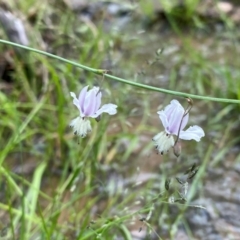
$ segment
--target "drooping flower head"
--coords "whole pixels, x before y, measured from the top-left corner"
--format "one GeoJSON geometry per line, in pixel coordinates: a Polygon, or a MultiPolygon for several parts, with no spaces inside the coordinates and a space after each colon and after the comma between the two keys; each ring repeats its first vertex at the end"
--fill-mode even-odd
{"type": "Polygon", "coordinates": [[[205,136],[203,129],[200,127],[195,125],[190,127],[186,130],[185,131],[183,130],[186,126],[188,122],[189,118],[189,113],[185,111],[181,104],[176,100],[172,100],[170,104],[166,106],[164,110],[157,112],[165,130],[165,131],[159,133],[153,137],[153,140],[157,150],[159,153],[163,154],[169,150],[169,149],[175,145],[175,141],[174,140],[173,135],[177,136],[177,141],[178,139],[179,138],[185,140],[192,140],[192,139],[198,142],[200,141],[201,137],[205,136]]]}
{"type": "Polygon", "coordinates": [[[91,127],[90,122],[88,119],[89,117],[94,118],[98,118],[101,114],[105,112],[109,114],[109,115],[113,115],[116,114],[117,110],[116,111],[117,105],[109,103],[110,104],[106,104],[101,107],[101,102],[102,94],[98,87],[94,87],[90,90],[88,92],[88,85],[81,90],[81,91],[78,98],[77,98],[75,93],[71,92],[70,93],[70,94],[73,98],[73,104],[79,109],[80,115],[78,117],[71,121],[70,125],[73,129],[75,134],[82,136],[80,137],[85,137],[89,131],[90,133],[91,131],[91,127]]]}

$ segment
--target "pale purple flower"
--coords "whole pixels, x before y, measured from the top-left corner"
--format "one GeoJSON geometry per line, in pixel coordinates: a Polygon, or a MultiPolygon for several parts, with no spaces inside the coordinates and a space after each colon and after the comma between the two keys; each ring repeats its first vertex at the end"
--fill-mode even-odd
{"type": "Polygon", "coordinates": [[[188,122],[189,116],[188,112],[185,116],[185,111],[181,104],[176,100],[172,100],[170,104],[166,106],[164,110],[157,112],[165,130],[165,131],[159,133],[153,137],[154,145],[155,145],[158,152],[162,154],[166,153],[170,148],[174,146],[175,142],[173,136],[173,135],[178,136],[179,139],[188,140],[192,140],[192,139],[198,142],[199,142],[202,137],[205,136],[203,129],[200,127],[195,125],[190,127],[186,130],[185,131],[183,130],[186,126],[188,122]]]}
{"type": "Polygon", "coordinates": [[[92,131],[90,122],[87,118],[96,118],[100,117],[101,114],[105,112],[109,114],[109,115],[113,115],[116,114],[117,110],[116,111],[117,105],[111,104],[111,103],[103,105],[104,106],[100,107],[101,103],[102,94],[98,87],[94,87],[90,90],[88,92],[88,85],[81,90],[81,91],[78,98],[77,98],[75,93],[71,92],[70,93],[70,94],[73,98],[73,104],[79,109],[80,115],[78,117],[71,121],[70,125],[73,129],[74,133],[81,136],[81,137],[85,137],[89,131],[90,132],[92,131]]]}

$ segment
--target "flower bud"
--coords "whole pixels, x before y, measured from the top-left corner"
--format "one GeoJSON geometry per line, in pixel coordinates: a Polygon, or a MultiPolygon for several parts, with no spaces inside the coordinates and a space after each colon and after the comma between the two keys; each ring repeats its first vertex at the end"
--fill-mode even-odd
{"type": "Polygon", "coordinates": [[[173,147],[173,151],[175,156],[178,157],[180,156],[181,152],[181,144],[178,140],[173,147]]]}

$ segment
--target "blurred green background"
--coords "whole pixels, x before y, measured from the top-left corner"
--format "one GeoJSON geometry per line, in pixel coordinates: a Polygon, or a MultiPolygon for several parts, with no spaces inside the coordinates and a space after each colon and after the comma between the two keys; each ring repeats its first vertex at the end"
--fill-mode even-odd
{"type": "MultiPolygon", "coordinates": [[[[191,141],[183,141],[181,157],[176,158],[172,152],[163,156],[156,154],[151,138],[164,129],[156,112],[163,108],[174,98],[187,107],[186,99],[137,88],[114,81],[45,56],[1,44],[0,59],[0,107],[0,147],[0,239],[101,239],[105,240],[138,239],[240,239],[240,227],[239,206],[240,200],[239,105],[195,100],[190,116],[190,125],[199,125],[205,130],[205,137],[198,143],[191,141]],[[102,102],[118,104],[118,114],[113,116],[103,115],[100,122],[92,121],[93,132],[83,139],[77,138],[69,127],[69,122],[79,114],[70,97],[70,91],[78,94],[85,85],[101,87],[103,94],[102,102]],[[192,174],[191,179],[185,179],[192,174]]],[[[167,89],[206,96],[240,99],[240,44],[239,40],[240,4],[236,1],[194,0],[179,1],[157,0],[136,1],[32,0],[18,1],[0,1],[0,37],[57,55],[94,68],[111,70],[111,74],[133,81],[167,89]],[[24,28],[28,42],[24,41],[24,32],[24,28]]]]}

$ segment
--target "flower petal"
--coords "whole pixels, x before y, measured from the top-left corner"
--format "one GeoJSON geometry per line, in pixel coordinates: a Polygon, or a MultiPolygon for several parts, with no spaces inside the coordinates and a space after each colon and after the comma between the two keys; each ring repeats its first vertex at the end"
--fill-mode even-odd
{"type": "Polygon", "coordinates": [[[76,97],[76,94],[72,92],[70,92],[71,97],[73,97],[73,103],[79,110],[80,112],[80,116],[81,114],[81,109],[79,101],[76,97]]]}
{"type": "Polygon", "coordinates": [[[100,108],[102,95],[101,90],[100,92],[99,87],[93,87],[93,89],[95,92],[95,96],[96,100],[94,109],[91,115],[97,112],[98,109],[100,108]]]}
{"type": "Polygon", "coordinates": [[[196,126],[192,126],[190,127],[185,131],[181,131],[179,137],[181,139],[186,140],[190,140],[194,139],[195,141],[199,142],[201,138],[205,136],[205,134],[202,128],[198,126],[194,125],[196,126]]]}
{"type": "Polygon", "coordinates": [[[166,131],[168,128],[169,124],[167,116],[164,111],[164,110],[157,112],[159,115],[159,117],[163,125],[163,126],[165,129],[166,131]]]}
{"type": "Polygon", "coordinates": [[[185,117],[183,118],[180,130],[184,129],[186,126],[188,122],[189,118],[189,114],[185,115],[187,116],[183,116],[185,117]]]}
{"type": "Polygon", "coordinates": [[[104,112],[108,113],[109,115],[113,115],[117,113],[117,109],[116,111],[117,105],[109,103],[110,104],[106,104],[101,107],[98,111],[90,116],[90,117],[95,118],[102,114],[104,112]]]}
{"type": "Polygon", "coordinates": [[[94,88],[89,91],[88,92],[85,97],[84,105],[84,109],[83,114],[84,112],[85,116],[90,116],[95,113],[95,110],[97,102],[97,95],[96,97],[98,89],[99,88],[94,88]]]}
{"type": "Polygon", "coordinates": [[[171,115],[171,118],[169,120],[169,124],[168,131],[172,134],[173,134],[177,135],[178,133],[181,121],[184,114],[184,110],[181,106],[177,106],[173,111],[171,115]]]}
{"type": "Polygon", "coordinates": [[[82,113],[84,110],[83,109],[86,95],[88,88],[88,86],[85,86],[81,91],[79,95],[79,100],[80,106],[82,113]]]}
{"type": "Polygon", "coordinates": [[[87,134],[87,133],[91,132],[91,128],[90,121],[86,119],[80,118],[82,117],[78,117],[74,119],[73,119],[70,124],[70,127],[72,127],[74,132],[74,134],[81,136],[83,139],[87,134]]]}
{"type": "Polygon", "coordinates": [[[96,94],[97,94],[96,97],[96,104],[94,113],[97,112],[98,109],[100,108],[102,95],[101,91],[98,90],[96,94]]]}
{"type": "Polygon", "coordinates": [[[164,111],[166,115],[168,118],[169,119],[171,117],[172,113],[174,110],[174,109],[178,108],[182,108],[184,110],[180,103],[177,100],[173,99],[170,103],[170,104],[165,107],[164,111]]]}
{"type": "Polygon", "coordinates": [[[158,112],[160,118],[164,127],[166,132],[170,134],[174,134],[177,135],[180,127],[180,130],[182,130],[186,125],[188,121],[189,116],[187,114],[182,120],[182,116],[183,116],[185,111],[181,104],[176,100],[175,99],[171,101],[169,105],[166,106],[164,110],[158,112]],[[180,126],[181,120],[182,122],[181,127],[180,126]]]}
{"type": "Polygon", "coordinates": [[[173,145],[174,147],[174,140],[173,136],[168,134],[165,132],[161,132],[154,136],[152,140],[153,140],[156,150],[157,148],[158,153],[162,154],[162,155],[168,151],[173,145]]]}

